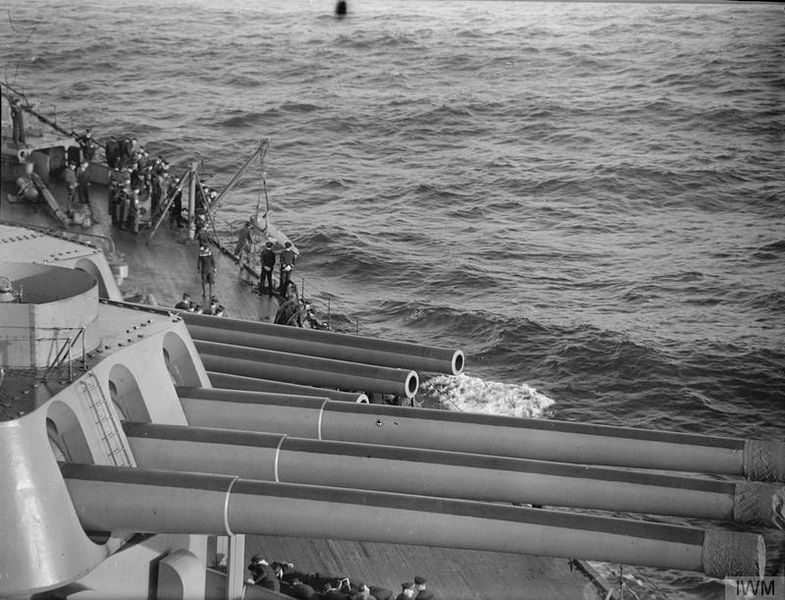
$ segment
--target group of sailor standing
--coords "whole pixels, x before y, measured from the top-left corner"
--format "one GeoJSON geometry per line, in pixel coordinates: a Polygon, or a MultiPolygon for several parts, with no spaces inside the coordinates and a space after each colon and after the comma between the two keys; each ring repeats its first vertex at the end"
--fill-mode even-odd
{"type": "MultiPolygon", "coordinates": [[[[261,270],[258,291],[260,295],[266,294],[271,297],[274,291],[273,282],[273,271],[278,258],[273,248],[275,243],[268,240],[265,244],[260,257],[261,270]]],[[[248,220],[240,231],[237,242],[233,253],[238,257],[240,271],[239,276],[241,281],[245,281],[244,276],[244,271],[249,260],[253,247],[253,220],[248,220]]],[[[290,241],[287,240],[280,254],[280,269],[278,290],[281,295],[287,295],[296,257],[296,253],[290,241]]]]}
{"type": "Polygon", "coordinates": [[[136,138],[125,138],[119,141],[113,137],[105,145],[107,163],[110,169],[109,188],[109,211],[114,225],[138,232],[141,226],[150,222],[154,215],[158,214],[172,187],[172,179],[169,173],[169,164],[161,157],[152,160],[147,150],[140,146],[136,138]]]}

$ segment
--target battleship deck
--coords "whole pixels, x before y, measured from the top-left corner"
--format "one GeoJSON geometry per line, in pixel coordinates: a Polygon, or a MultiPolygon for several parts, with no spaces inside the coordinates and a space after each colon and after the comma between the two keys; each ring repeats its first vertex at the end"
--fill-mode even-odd
{"type": "MultiPolygon", "coordinates": [[[[331,540],[246,536],[246,559],[257,552],[271,560],[293,562],[298,570],[350,577],[399,592],[401,582],[412,581],[415,574],[425,576],[438,598],[448,599],[579,599],[602,597],[584,571],[573,569],[574,563],[565,559],[417,546],[331,540]]],[[[184,229],[171,229],[163,225],[151,243],[147,243],[147,232],[136,234],[111,227],[108,216],[105,188],[93,186],[93,208],[98,214],[100,222],[90,231],[111,237],[129,264],[129,276],[121,287],[124,296],[149,294],[161,306],[173,306],[184,292],[189,292],[196,302],[201,296],[201,284],[196,270],[198,250],[194,242],[188,240],[184,229]]],[[[231,259],[215,252],[218,272],[214,293],[232,317],[259,321],[270,313],[266,298],[261,298],[239,282],[237,266],[231,259]]],[[[58,227],[41,207],[27,204],[8,204],[4,202],[0,206],[0,220],[54,228],[58,227]]],[[[56,185],[52,185],[55,197],[62,200],[65,192],[56,185]]],[[[4,183],[0,192],[5,199],[10,187],[4,183]]]]}

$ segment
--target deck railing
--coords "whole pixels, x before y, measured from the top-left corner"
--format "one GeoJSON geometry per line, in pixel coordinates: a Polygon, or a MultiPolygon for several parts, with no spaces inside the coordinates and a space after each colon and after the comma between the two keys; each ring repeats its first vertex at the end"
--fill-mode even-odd
{"type": "MultiPolygon", "coordinates": [[[[70,335],[63,340],[63,344],[45,371],[42,378],[46,379],[50,372],[59,370],[67,358],[68,376],[69,384],[73,379],[73,349],[81,340],[81,364],[82,370],[86,370],[86,358],[85,327],[77,329],[63,330],[57,329],[56,332],[65,331],[76,331],[75,335],[70,335]]],[[[51,338],[42,338],[37,341],[49,341],[56,342],[63,339],[58,336],[51,338]]]]}

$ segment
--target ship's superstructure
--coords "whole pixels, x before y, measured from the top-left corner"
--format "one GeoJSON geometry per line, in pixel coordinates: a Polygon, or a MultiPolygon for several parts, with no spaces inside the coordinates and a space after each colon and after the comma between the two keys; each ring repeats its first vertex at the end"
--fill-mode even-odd
{"type": "MultiPolygon", "coordinates": [[[[99,291],[111,296],[117,294],[117,287],[102,253],[76,244],[26,231],[3,227],[0,258],[25,256],[20,246],[30,242],[44,255],[50,252],[48,244],[57,243],[60,251],[51,254],[51,264],[0,261],[0,271],[10,282],[14,298],[0,304],[3,378],[1,390],[2,417],[0,438],[4,459],[0,464],[3,544],[0,557],[3,573],[0,584],[2,596],[23,596],[73,583],[93,571],[128,542],[130,534],[122,532],[91,538],[81,526],[59,468],[62,463],[135,467],[135,459],[122,432],[121,420],[128,419],[185,425],[186,421],[174,385],[210,385],[201,363],[192,359],[196,352],[183,323],[164,316],[147,314],[99,303],[99,291]]],[[[204,558],[205,546],[203,539],[182,535],[175,546],[204,558]]]]}

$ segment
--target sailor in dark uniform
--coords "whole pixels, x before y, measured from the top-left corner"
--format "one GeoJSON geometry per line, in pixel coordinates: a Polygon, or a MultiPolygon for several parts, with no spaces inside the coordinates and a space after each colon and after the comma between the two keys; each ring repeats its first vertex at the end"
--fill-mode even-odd
{"type": "Polygon", "coordinates": [[[268,290],[268,295],[272,297],[273,291],[273,277],[272,275],[276,260],[276,256],[273,250],[273,242],[267,241],[261,255],[261,272],[259,286],[259,293],[260,295],[264,293],[265,282],[267,282],[268,290]]]}
{"type": "Polygon", "coordinates": [[[279,290],[282,295],[286,294],[287,288],[289,284],[295,260],[295,255],[290,241],[285,242],[285,247],[280,256],[280,269],[279,290]]]}
{"type": "Polygon", "coordinates": [[[247,569],[251,572],[254,584],[280,593],[280,583],[268,562],[258,555],[254,555],[247,569]]]}
{"type": "Polygon", "coordinates": [[[118,158],[119,166],[124,168],[129,166],[131,161],[131,155],[132,145],[130,137],[125,137],[119,142],[118,149],[118,158]]]}
{"type": "Polygon", "coordinates": [[[86,129],[84,134],[80,136],[75,136],[81,148],[83,157],[89,162],[94,159],[96,145],[92,137],[91,129],[86,129]]]}
{"type": "Polygon", "coordinates": [[[287,299],[278,309],[274,323],[283,325],[303,327],[302,319],[304,314],[304,309],[302,303],[299,299],[295,284],[289,284],[290,290],[287,290],[287,299]]]}
{"type": "Polygon", "coordinates": [[[189,310],[191,307],[190,295],[187,293],[183,293],[182,300],[175,305],[174,308],[180,310],[189,310]]]}
{"type": "Polygon", "coordinates": [[[20,99],[15,97],[10,103],[13,129],[12,134],[12,138],[15,143],[24,144],[26,140],[25,135],[24,121],[22,105],[20,99]]]}
{"type": "Polygon", "coordinates": [[[405,582],[401,584],[402,590],[395,599],[398,600],[407,600],[411,599],[415,597],[416,591],[414,588],[414,584],[410,582],[405,582]]]}
{"type": "Polygon", "coordinates": [[[427,582],[425,578],[419,575],[414,577],[414,587],[417,592],[415,599],[418,600],[434,600],[434,595],[431,591],[427,589],[427,582]]]}
{"type": "Polygon", "coordinates": [[[369,588],[370,594],[378,600],[394,600],[395,595],[393,591],[386,588],[371,585],[369,588]]]}
{"type": "Polygon", "coordinates": [[[106,161],[109,167],[114,169],[118,166],[120,151],[120,144],[115,136],[111,136],[105,143],[105,151],[106,161]]]}

